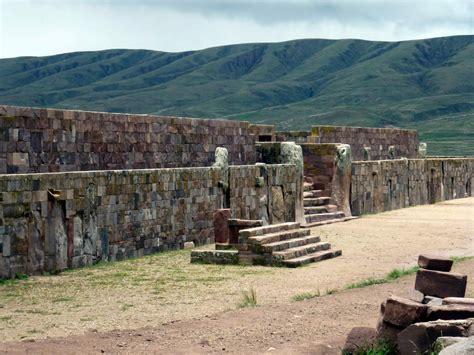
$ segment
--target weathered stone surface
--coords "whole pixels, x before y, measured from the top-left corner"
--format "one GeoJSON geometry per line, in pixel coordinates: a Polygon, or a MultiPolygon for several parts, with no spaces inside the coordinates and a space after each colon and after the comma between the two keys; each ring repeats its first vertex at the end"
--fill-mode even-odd
{"type": "Polygon", "coordinates": [[[195,247],[195,243],[192,241],[188,242],[186,242],[183,244],[183,248],[186,249],[193,249],[195,247]]]}
{"type": "Polygon", "coordinates": [[[228,222],[231,216],[231,209],[217,209],[213,215],[214,229],[215,243],[229,243],[229,224],[228,222]]]}
{"type": "Polygon", "coordinates": [[[445,305],[462,305],[473,306],[474,308],[474,298],[454,297],[447,297],[442,300],[442,304],[445,305]]]}
{"type": "Polygon", "coordinates": [[[351,177],[351,168],[352,158],[351,147],[346,144],[337,145],[336,165],[335,163],[336,168],[334,173],[333,180],[331,185],[332,189],[332,197],[339,210],[343,212],[346,217],[351,217],[350,197],[351,177]]]}
{"type": "Polygon", "coordinates": [[[423,303],[424,298],[425,298],[423,294],[420,292],[414,289],[410,289],[408,296],[409,299],[415,302],[422,303],[423,303]]]}
{"type": "Polygon", "coordinates": [[[417,270],[415,285],[415,289],[425,294],[442,298],[449,297],[464,297],[466,289],[467,277],[468,276],[455,273],[450,273],[423,269],[417,270]]]}
{"type": "Polygon", "coordinates": [[[44,267],[44,243],[42,238],[43,232],[43,228],[40,213],[37,211],[32,211],[31,216],[28,222],[28,265],[27,269],[29,274],[35,274],[43,272],[44,267]]]}
{"type": "Polygon", "coordinates": [[[426,296],[422,302],[428,306],[437,306],[442,305],[442,301],[443,299],[438,297],[430,296],[426,296]]]}
{"type": "Polygon", "coordinates": [[[375,342],[377,335],[376,329],[368,327],[353,327],[347,336],[342,352],[344,354],[357,354],[363,349],[369,348],[375,342]]]}
{"type": "MultiPolygon", "coordinates": [[[[238,244],[239,242],[239,234],[240,230],[245,229],[263,226],[264,224],[262,220],[254,220],[234,219],[230,219],[229,222],[229,242],[233,244],[238,244]]],[[[244,241],[241,242],[244,243],[244,241]]]]}
{"type": "Polygon", "coordinates": [[[450,271],[453,264],[453,260],[448,258],[445,258],[437,256],[422,254],[423,255],[419,255],[418,262],[419,267],[426,269],[433,270],[449,272],[450,271]]]}
{"type": "Polygon", "coordinates": [[[413,324],[403,330],[398,336],[398,349],[401,354],[426,354],[432,347],[437,338],[441,336],[466,337],[469,335],[472,330],[474,319],[467,319],[465,320],[441,320],[429,322],[425,322],[413,324]]]}
{"type": "Polygon", "coordinates": [[[377,339],[380,341],[392,343],[396,343],[398,335],[403,329],[402,327],[398,327],[391,324],[383,321],[383,316],[381,316],[378,321],[376,329],[377,331],[377,339]]]}
{"type": "Polygon", "coordinates": [[[440,355],[470,355],[474,354],[474,336],[472,336],[465,339],[461,340],[454,344],[448,346],[443,349],[439,354],[440,355]]]}
{"type": "Polygon", "coordinates": [[[282,188],[278,186],[273,186],[272,188],[271,186],[272,206],[271,204],[272,218],[273,224],[276,224],[285,222],[285,202],[284,200],[282,188]]]}
{"type": "Polygon", "coordinates": [[[428,307],[427,316],[427,321],[440,319],[444,320],[455,319],[461,319],[474,318],[474,305],[459,305],[454,304],[450,305],[442,305],[432,306],[428,307]]]}
{"type": "Polygon", "coordinates": [[[239,264],[239,255],[237,250],[195,250],[191,252],[191,263],[216,264],[239,264]]]}
{"type": "Polygon", "coordinates": [[[426,158],[427,154],[427,143],[423,142],[421,142],[419,143],[418,152],[418,157],[422,159],[426,158]]]}
{"type": "Polygon", "coordinates": [[[441,350],[447,347],[458,343],[461,341],[463,341],[467,339],[464,337],[456,337],[440,336],[442,337],[438,337],[435,342],[434,349],[441,349],[441,350]]]}
{"type": "Polygon", "coordinates": [[[426,306],[422,304],[400,297],[394,296],[390,296],[387,300],[383,316],[383,320],[386,322],[399,327],[405,327],[413,323],[417,322],[423,318],[426,311],[426,306]]]}

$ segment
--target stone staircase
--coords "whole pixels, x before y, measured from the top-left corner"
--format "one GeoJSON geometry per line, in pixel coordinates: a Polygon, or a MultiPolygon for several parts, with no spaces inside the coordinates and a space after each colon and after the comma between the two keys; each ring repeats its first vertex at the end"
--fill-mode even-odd
{"type": "Polygon", "coordinates": [[[354,218],[352,217],[346,217],[344,213],[337,210],[337,207],[331,197],[331,191],[327,189],[322,185],[305,182],[304,185],[303,200],[304,206],[305,222],[301,227],[312,227],[327,224],[345,221],[354,218]]]}
{"type": "Polygon", "coordinates": [[[289,222],[285,223],[244,229],[239,232],[239,258],[240,262],[250,264],[280,266],[295,267],[336,257],[342,254],[342,250],[331,250],[331,244],[326,242],[321,242],[320,237],[311,235],[311,230],[307,228],[300,228],[300,224],[296,222],[289,222]]]}

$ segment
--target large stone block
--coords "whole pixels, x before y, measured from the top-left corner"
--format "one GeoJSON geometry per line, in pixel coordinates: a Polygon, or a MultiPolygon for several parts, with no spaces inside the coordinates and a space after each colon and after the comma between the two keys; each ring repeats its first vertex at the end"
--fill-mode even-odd
{"type": "Polygon", "coordinates": [[[403,331],[399,333],[397,343],[400,354],[429,354],[436,339],[441,336],[465,337],[469,336],[474,329],[473,327],[474,319],[461,320],[442,320],[412,324],[403,331]]]}
{"type": "Polygon", "coordinates": [[[454,297],[447,297],[442,300],[442,304],[445,305],[464,305],[473,306],[474,308],[474,298],[454,297]]]}
{"type": "Polygon", "coordinates": [[[450,273],[423,269],[417,270],[415,285],[415,289],[425,294],[442,298],[449,297],[464,297],[465,295],[467,280],[467,276],[455,273],[450,273]]]}
{"type": "Polygon", "coordinates": [[[228,222],[231,216],[231,209],[217,209],[213,215],[214,227],[215,243],[229,243],[229,227],[228,222]]]}
{"type": "Polygon", "coordinates": [[[442,319],[442,320],[457,319],[461,319],[474,318],[474,305],[457,305],[446,305],[434,306],[428,307],[427,314],[427,321],[442,319]]]}
{"type": "Polygon", "coordinates": [[[426,311],[426,305],[419,303],[400,297],[392,296],[388,298],[386,303],[383,318],[384,321],[396,326],[405,327],[416,322],[420,321],[423,317],[426,311]]]}
{"type": "Polygon", "coordinates": [[[423,255],[419,255],[418,262],[419,267],[426,269],[433,270],[448,272],[451,271],[451,268],[453,264],[453,260],[448,258],[439,257],[439,256],[428,255],[422,254],[423,255]]]}

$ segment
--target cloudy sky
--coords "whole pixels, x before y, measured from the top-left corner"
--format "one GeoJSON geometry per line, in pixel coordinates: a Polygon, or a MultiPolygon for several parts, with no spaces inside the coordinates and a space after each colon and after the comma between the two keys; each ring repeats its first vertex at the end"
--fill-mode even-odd
{"type": "Polygon", "coordinates": [[[118,48],[140,48],[175,52],[243,42],[273,42],[304,38],[355,38],[392,41],[474,33],[474,0],[270,0],[0,0],[0,57],[39,56],[66,52],[118,48]]]}

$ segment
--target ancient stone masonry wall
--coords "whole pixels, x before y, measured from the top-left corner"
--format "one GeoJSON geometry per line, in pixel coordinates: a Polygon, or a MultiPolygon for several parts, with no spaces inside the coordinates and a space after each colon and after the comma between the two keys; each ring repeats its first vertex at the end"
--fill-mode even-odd
{"type": "Polygon", "coordinates": [[[229,152],[229,163],[234,164],[255,164],[255,137],[252,133],[248,122],[224,120],[196,119],[143,115],[121,114],[45,109],[5,106],[0,106],[0,174],[39,172],[158,168],[202,166],[210,166],[214,159],[215,150],[218,146],[227,148],[229,152]]]}
{"type": "Polygon", "coordinates": [[[454,158],[450,159],[410,159],[358,162],[352,162],[351,203],[351,210],[354,215],[358,215],[381,212],[405,207],[438,202],[451,199],[472,196],[472,188],[474,181],[474,158],[454,158]]]}
{"type": "Polygon", "coordinates": [[[229,181],[230,183],[230,206],[234,218],[251,219],[262,219],[265,224],[271,224],[295,221],[295,205],[297,202],[297,194],[301,187],[297,185],[302,183],[297,180],[296,167],[292,165],[272,165],[258,164],[254,166],[248,166],[243,169],[236,167],[230,167],[229,181]]]}
{"type": "Polygon", "coordinates": [[[418,132],[414,130],[406,130],[391,128],[344,127],[340,126],[316,126],[312,128],[311,136],[316,139],[316,143],[338,143],[349,144],[351,147],[353,160],[364,160],[364,155],[365,147],[370,148],[370,160],[376,160],[391,159],[392,157],[399,158],[403,157],[408,158],[417,158],[419,141],[418,136],[418,132]],[[390,146],[394,147],[393,153],[390,153],[390,146]]]}
{"type": "Polygon", "coordinates": [[[295,167],[291,165],[264,166],[232,166],[229,173],[233,182],[227,192],[219,185],[221,170],[213,167],[136,170],[77,172],[67,173],[27,174],[0,175],[0,277],[11,277],[17,272],[33,274],[45,271],[53,272],[69,268],[75,268],[102,260],[116,260],[145,255],[165,250],[182,248],[185,242],[193,242],[198,245],[214,242],[213,212],[225,204],[226,194],[230,194],[230,208],[236,217],[252,216],[258,219],[263,217],[258,213],[260,207],[270,212],[272,218],[283,215],[283,219],[291,221],[292,216],[286,211],[294,211],[295,207],[291,203],[295,167]],[[272,196],[267,191],[283,191],[284,206],[272,196]],[[259,200],[266,195],[266,201],[259,200]]]}

